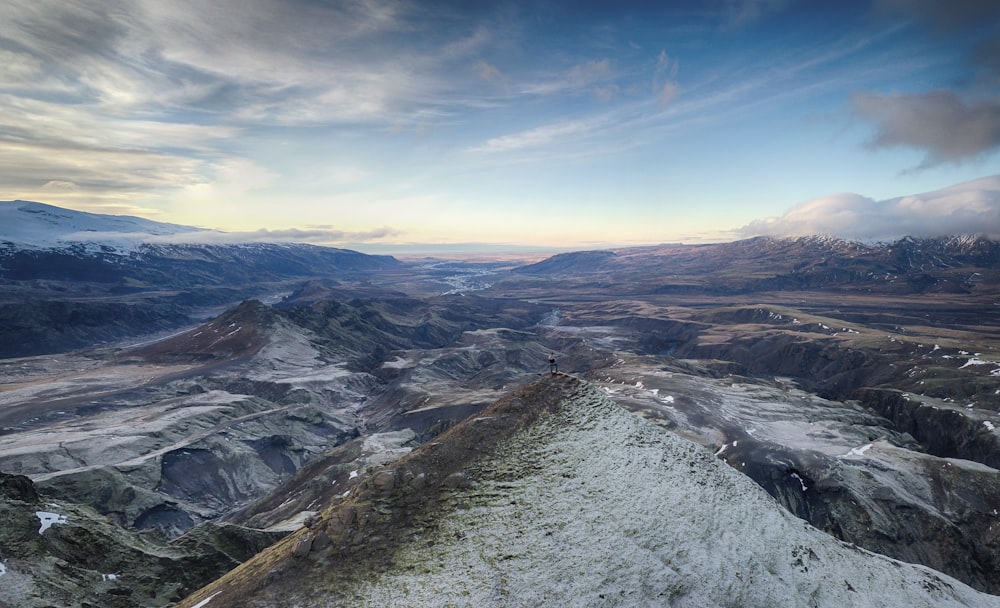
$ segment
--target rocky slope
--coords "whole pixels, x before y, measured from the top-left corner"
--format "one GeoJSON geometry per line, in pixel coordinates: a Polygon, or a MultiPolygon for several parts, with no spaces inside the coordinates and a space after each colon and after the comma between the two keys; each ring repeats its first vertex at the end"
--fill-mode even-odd
{"type": "Polygon", "coordinates": [[[789,514],[761,489],[707,451],[625,411],[581,381],[561,375],[539,381],[515,393],[370,476],[298,531],[180,603],[181,607],[216,608],[239,606],[443,606],[580,605],[613,606],[658,605],[709,606],[1000,606],[1000,598],[979,593],[946,575],[876,555],[836,540],[789,514]]]}
{"type": "MultiPolygon", "coordinates": [[[[700,362],[686,361],[654,365],[647,359],[624,355],[618,364],[593,376],[595,382],[612,400],[711,450],[718,458],[753,480],[792,513],[841,540],[905,561],[928,565],[990,593],[1000,593],[996,573],[1000,571],[1000,518],[995,511],[1000,503],[1000,474],[980,461],[948,454],[931,455],[908,431],[858,403],[827,400],[799,389],[790,378],[749,377],[730,374],[718,379],[692,373],[700,362]]],[[[962,409],[962,418],[984,417],[967,429],[953,420],[934,428],[938,436],[978,438],[981,446],[991,444],[988,454],[1000,453],[1000,445],[990,427],[1000,423],[1000,416],[962,409]]],[[[939,401],[940,412],[956,413],[939,401]]],[[[926,404],[928,415],[939,408],[926,404]]]]}
{"type": "Polygon", "coordinates": [[[265,532],[228,524],[210,524],[169,543],[155,536],[126,530],[86,508],[40,495],[27,477],[0,473],[0,598],[0,606],[14,608],[46,608],[54,606],[78,606],[82,608],[116,608],[167,605],[214,579],[280,538],[283,533],[265,532]]]}

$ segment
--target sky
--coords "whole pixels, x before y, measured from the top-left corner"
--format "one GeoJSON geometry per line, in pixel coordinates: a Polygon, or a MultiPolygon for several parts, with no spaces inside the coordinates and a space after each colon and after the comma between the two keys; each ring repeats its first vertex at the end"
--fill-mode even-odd
{"type": "Polygon", "coordinates": [[[757,235],[823,234],[865,240],[962,232],[1000,236],[1000,3],[993,0],[870,0],[866,1],[714,0],[704,2],[291,0],[6,0],[0,6],[0,199],[37,201],[83,211],[128,215],[237,233],[259,240],[298,240],[381,252],[447,246],[587,248],[677,242],[717,242],[757,235]]]}

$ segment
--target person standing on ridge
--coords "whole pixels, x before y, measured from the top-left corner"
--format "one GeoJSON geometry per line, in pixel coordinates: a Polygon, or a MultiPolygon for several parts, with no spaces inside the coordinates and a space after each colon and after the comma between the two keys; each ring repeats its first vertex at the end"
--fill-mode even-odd
{"type": "Polygon", "coordinates": [[[551,354],[549,358],[549,363],[550,371],[551,375],[555,375],[558,370],[556,360],[554,354],[551,354]]]}

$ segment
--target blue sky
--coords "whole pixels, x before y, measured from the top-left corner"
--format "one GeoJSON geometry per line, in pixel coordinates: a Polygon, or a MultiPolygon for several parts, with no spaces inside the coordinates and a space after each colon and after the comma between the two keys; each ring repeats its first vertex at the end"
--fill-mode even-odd
{"type": "Polygon", "coordinates": [[[992,0],[829,2],[781,0],[719,0],[707,2],[436,2],[285,0],[83,0],[7,0],[0,8],[0,198],[33,200],[93,212],[127,214],[278,240],[295,239],[381,251],[445,243],[577,247],[729,240],[757,234],[823,233],[866,240],[952,231],[1000,234],[1000,4],[992,0]]]}

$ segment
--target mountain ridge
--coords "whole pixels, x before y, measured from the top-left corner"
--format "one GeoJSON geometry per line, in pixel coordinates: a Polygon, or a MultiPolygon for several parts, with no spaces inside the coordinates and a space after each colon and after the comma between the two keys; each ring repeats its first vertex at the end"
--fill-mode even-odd
{"type": "Polygon", "coordinates": [[[710,452],[624,410],[583,381],[559,373],[523,387],[393,463],[377,469],[301,529],[181,602],[179,608],[269,606],[279,602],[304,607],[470,605],[574,605],[629,606],[662,603],[690,606],[753,606],[796,605],[807,597],[813,606],[878,606],[903,603],[910,606],[1000,606],[1000,598],[976,592],[944,574],[877,555],[836,540],[789,514],[749,480],[713,457],[710,452]]]}

